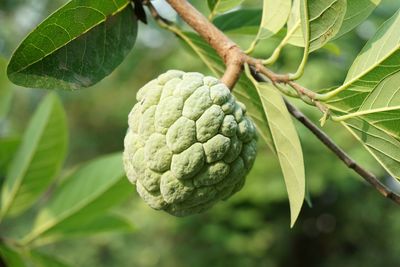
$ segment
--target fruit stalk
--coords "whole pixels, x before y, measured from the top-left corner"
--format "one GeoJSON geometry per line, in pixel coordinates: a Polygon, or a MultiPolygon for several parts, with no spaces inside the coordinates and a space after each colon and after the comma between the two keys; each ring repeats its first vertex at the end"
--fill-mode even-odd
{"type": "Polygon", "coordinates": [[[188,2],[184,0],[166,0],[171,6],[189,26],[190,26],[205,40],[210,44],[225,63],[226,67],[225,73],[221,79],[222,82],[228,86],[231,90],[234,86],[239,78],[242,71],[245,60],[245,55],[238,45],[231,40],[194,7],[188,2]]]}

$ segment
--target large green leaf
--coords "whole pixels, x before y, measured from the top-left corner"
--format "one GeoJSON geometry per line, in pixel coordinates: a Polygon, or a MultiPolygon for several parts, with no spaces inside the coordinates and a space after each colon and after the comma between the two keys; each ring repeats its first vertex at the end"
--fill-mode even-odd
{"type": "Polygon", "coordinates": [[[50,198],[38,214],[32,231],[23,241],[30,242],[46,234],[59,233],[67,228],[71,228],[92,220],[97,216],[104,214],[105,211],[127,199],[134,187],[130,185],[124,174],[121,154],[117,153],[109,156],[105,156],[88,163],[74,173],[62,184],[55,190],[50,198]]]}
{"type": "Polygon", "coordinates": [[[31,206],[34,202],[47,188],[59,171],[63,163],[66,154],[67,146],[67,132],[66,117],[61,103],[57,96],[53,94],[49,94],[42,102],[33,116],[25,133],[21,144],[13,160],[10,164],[2,190],[1,203],[1,218],[8,214],[13,215],[18,214],[31,206]]]}
{"type": "Polygon", "coordinates": [[[4,178],[5,176],[10,163],[16,152],[21,141],[19,137],[13,136],[14,137],[10,137],[0,138],[0,179],[4,178]]]}
{"type": "Polygon", "coordinates": [[[262,14],[262,10],[258,9],[240,9],[235,11],[224,14],[216,17],[213,22],[219,29],[225,33],[230,34],[255,35],[257,34],[261,22],[262,14]]]}
{"type": "Polygon", "coordinates": [[[21,256],[17,251],[12,248],[8,247],[5,245],[0,243],[0,252],[1,258],[7,266],[12,267],[25,267],[27,266],[21,256]]]}
{"type": "Polygon", "coordinates": [[[71,231],[74,229],[79,233],[79,229],[85,225],[96,225],[93,223],[93,219],[100,220],[103,215],[105,211],[121,203],[129,198],[132,194],[132,186],[124,176],[118,181],[113,185],[105,191],[94,200],[92,202],[88,203],[78,211],[66,217],[59,221],[50,228],[41,234],[41,237],[47,238],[50,237],[50,239],[54,237],[61,238],[61,237],[65,231],[71,231]]]}
{"type": "Polygon", "coordinates": [[[264,110],[268,120],[269,127],[271,131],[276,151],[284,177],[290,203],[291,219],[291,226],[293,226],[301,210],[305,195],[305,174],[303,156],[302,150],[299,138],[295,127],[281,95],[270,83],[259,83],[256,87],[260,96],[264,110]]]}
{"type": "Polygon", "coordinates": [[[356,27],[366,19],[379,4],[380,4],[381,0],[347,0],[347,7],[345,16],[341,27],[339,31],[334,38],[337,38],[345,34],[350,31],[356,27]]]}
{"type": "Polygon", "coordinates": [[[390,174],[400,180],[400,141],[399,143],[400,131],[399,121],[400,113],[400,95],[399,97],[400,67],[399,63],[400,57],[400,34],[398,30],[400,26],[400,12],[398,11],[394,16],[384,23],[373,38],[368,42],[354,62],[347,76],[343,86],[339,88],[340,92],[337,96],[329,100],[328,104],[331,108],[344,112],[351,113],[344,116],[354,117],[343,122],[343,123],[390,174]]]}
{"type": "Polygon", "coordinates": [[[34,250],[29,252],[30,263],[33,264],[33,267],[68,267],[69,265],[59,259],[49,255],[36,250],[34,250]]]}
{"type": "Polygon", "coordinates": [[[388,134],[397,139],[400,140],[400,109],[398,106],[397,108],[393,110],[381,111],[377,112],[377,110],[370,110],[367,112],[373,112],[361,115],[359,117],[367,121],[372,125],[388,134]]]}
{"type": "Polygon", "coordinates": [[[278,32],[286,23],[288,19],[291,10],[291,6],[292,0],[282,0],[278,1],[274,0],[263,0],[263,11],[262,18],[258,34],[257,35],[256,40],[266,39],[272,36],[278,32]]]}
{"type": "Polygon", "coordinates": [[[399,71],[383,79],[367,97],[357,112],[349,115],[359,115],[373,125],[396,138],[400,140],[400,71],[399,71]]]}
{"type": "Polygon", "coordinates": [[[66,224],[60,225],[56,228],[48,232],[41,237],[37,243],[44,244],[56,242],[62,240],[74,238],[82,238],[98,234],[105,233],[114,233],[118,232],[121,233],[125,233],[132,232],[134,228],[133,224],[125,218],[122,217],[122,216],[110,214],[105,214],[75,224],[66,224]]]}
{"type": "Polygon", "coordinates": [[[359,111],[365,111],[378,109],[383,108],[389,108],[391,107],[400,108],[400,71],[388,76],[381,81],[373,90],[364,101],[360,107],[359,111]]]}
{"type": "MultiPolygon", "coordinates": [[[[310,51],[316,50],[322,47],[338,33],[343,21],[346,11],[346,0],[307,0],[309,23],[309,28],[310,34],[309,38],[310,42],[310,51]]],[[[304,29],[301,26],[301,2],[305,0],[295,0],[293,6],[291,14],[288,21],[288,33],[290,36],[289,43],[296,46],[304,47],[304,38],[303,33],[304,29]]]]}
{"type": "Polygon", "coordinates": [[[211,14],[223,13],[224,12],[228,11],[241,4],[244,0],[207,0],[208,5],[211,12],[211,14]]]}
{"type": "Polygon", "coordinates": [[[10,107],[12,96],[12,92],[11,83],[8,81],[6,73],[6,68],[7,64],[6,60],[1,57],[0,58],[0,129],[3,120],[7,114],[10,107]]]}
{"type": "Polygon", "coordinates": [[[21,44],[15,52],[7,69],[9,79],[16,84],[28,87],[54,89],[77,89],[93,85],[111,73],[122,61],[132,48],[135,42],[137,33],[137,21],[129,0],[100,1],[96,0],[72,0],[49,17],[36,28],[21,44]]]}
{"type": "MultiPolygon", "coordinates": [[[[362,133],[364,134],[364,138],[369,137],[369,143],[365,140],[358,138],[388,171],[397,178],[400,178],[400,172],[399,153],[396,153],[400,148],[399,142],[400,138],[400,71],[387,77],[381,81],[365,100],[357,112],[346,115],[348,117],[359,117],[358,121],[363,121],[362,133]],[[370,148],[371,139],[374,145],[380,144],[378,148],[374,147],[370,148]],[[385,140],[387,145],[381,145],[386,143],[381,140],[385,140]]],[[[345,123],[349,124],[352,131],[358,133],[351,126],[354,126],[354,120],[346,120],[345,123]]],[[[358,136],[361,136],[359,129],[358,136]]]]}
{"type": "Polygon", "coordinates": [[[338,89],[332,90],[336,95],[327,101],[331,108],[348,113],[357,111],[373,89],[379,84],[382,79],[391,74],[400,70],[400,30],[400,11],[397,11],[392,17],[383,24],[374,36],[369,40],[353,63],[342,86],[338,89]]]}
{"type": "MultiPolygon", "coordinates": [[[[246,77],[242,76],[236,85],[233,92],[238,99],[245,104],[247,108],[247,112],[256,124],[259,134],[273,151],[274,148],[270,131],[268,127],[268,123],[264,113],[260,98],[257,93],[256,89],[250,80],[246,77]]],[[[225,68],[223,63],[220,58],[212,48],[202,39],[194,33],[188,32],[181,32],[179,36],[190,48],[206,65],[214,74],[217,77],[222,76],[225,68]]]]}
{"type": "Polygon", "coordinates": [[[400,179],[400,141],[382,131],[366,121],[360,118],[353,118],[341,123],[364,145],[364,146],[376,159],[394,178],[400,179]]]}

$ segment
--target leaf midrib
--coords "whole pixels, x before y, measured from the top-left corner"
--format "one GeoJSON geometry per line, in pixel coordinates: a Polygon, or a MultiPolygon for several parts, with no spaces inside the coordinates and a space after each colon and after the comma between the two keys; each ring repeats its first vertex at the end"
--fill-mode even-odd
{"type": "Polygon", "coordinates": [[[72,216],[78,211],[86,207],[92,203],[100,196],[109,190],[117,184],[123,176],[124,175],[120,175],[117,179],[116,177],[114,182],[109,184],[106,186],[96,194],[92,195],[92,197],[86,199],[86,201],[82,201],[80,204],[75,206],[75,208],[70,209],[70,211],[63,214],[63,215],[59,216],[57,220],[54,220],[44,224],[40,227],[33,230],[31,234],[28,235],[36,237],[46,232],[57,225],[64,220],[71,217],[72,216]]]}
{"type": "MultiPolygon", "coordinates": [[[[37,135],[37,139],[35,140],[33,148],[27,160],[27,164],[23,167],[19,173],[19,175],[15,178],[16,180],[15,187],[14,185],[13,190],[11,190],[9,199],[5,204],[4,208],[1,213],[0,218],[5,216],[8,212],[12,204],[15,199],[18,192],[20,190],[23,179],[26,174],[27,170],[28,170],[34,156],[39,145],[41,137],[42,137],[47,125],[48,125],[48,120],[54,111],[54,100],[51,102],[53,102],[47,113],[41,128],[40,129],[38,134],[37,135]]],[[[21,147],[21,149],[23,144],[22,142],[21,147]]]]}
{"type": "MultiPolygon", "coordinates": [[[[374,69],[380,65],[386,60],[394,54],[396,53],[396,51],[400,49],[400,43],[398,43],[396,47],[395,45],[395,49],[390,50],[393,52],[389,53],[379,61],[379,64],[375,64],[366,69],[365,70],[364,72],[354,77],[341,86],[344,89],[348,88],[350,86],[355,83],[360,79],[369,73],[374,69]]],[[[381,25],[384,26],[386,25],[381,25]]],[[[378,31],[380,30],[379,28],[378,31]]]]}
{"type": "MultiPolygon", "coordinates": [[[[106,22],[106,20],[112,16],[114,16],[124,10],[130,3],[129,1],[124,5],[122,6],[114,12],[109,15],[110,16],[106,16],[101,20],[90,27],[84,31],[79,35],[73,38],[72,38],[67,42],[66,42],[61,46],[46,54],[42,57],[37,60],[33,61],[25,66],[15,71],[9,73],[9,75],[13,75],[17,73],[20,73],[27,69],[33,65],[39,62],[58,51],[72,42],[81,36],[92,30],[94,28],[105,22],[106,22]]],[[[64,7],[61,7],[61,8],[53,13],[54,14],[61,10],[64,7]]],[[[86,6],[81,6],[87,8],[89,8],[86,6]]],[[[101,11],[100,13],[104,15],[101,11]]],[[[95,10],[99,11],[96,9],[95,9],[95,10]]]]}

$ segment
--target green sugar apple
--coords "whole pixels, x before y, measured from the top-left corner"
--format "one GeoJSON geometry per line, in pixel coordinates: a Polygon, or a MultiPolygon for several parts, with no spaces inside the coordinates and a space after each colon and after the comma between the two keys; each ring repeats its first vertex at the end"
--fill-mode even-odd
{"type": "Polygon", "coordinates": [[[175,70],[170,70],[148,83],[137,92],[137,103],[129,114],[129,127],[124,142],[124,166],[129,180],[136,185],[137,191],[143,200],[151,207],[158,210],[163,210],[175,216],[184,216],[204,211],[214,205],[217,201],[226,199],[241,189],[244,185],[246,176],[253,165],[256,155],[256,146],[257,138],[254,124],[246,114],[246,109],[244,105],[236,100],[227,87],[217,79],[197,73],[187,73],[175,70]]]}

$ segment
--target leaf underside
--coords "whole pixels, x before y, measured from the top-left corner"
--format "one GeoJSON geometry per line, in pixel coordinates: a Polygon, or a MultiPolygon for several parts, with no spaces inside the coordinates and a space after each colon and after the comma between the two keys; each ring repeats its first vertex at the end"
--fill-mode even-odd
{"type": "Polygon", "coordinates": [[[393,177],[400,180],[400,141],[384,132],[368,122],[360,118],[354,118],[342,123],[363,145],[375,158],[389,173],[393,177]]]}
{"type": "Polygon", "coordinates": [[[208,6],[211,12],[214,13],[222,13],[228,11],[233,8],[241,4],[245,0],[207,0],[208,6]]]}
{"type": "MultiPolygon", "coordinates": [[[[309,31],[310,52],[319,49],[335,36],[340,30],[346,11],[346,0],[307,0],[309,23],[309,31]]],[[[300,26],[301,22],[301,6],[303,0],[295,0],[291,15],[288,21],[288,32],[294,31],[289,41],[290,44],[303,47],[304,43],[303,30],[300,26]]]]}
{"type": "Polygon", "coordinates": [[[291,0],[282,0],[278,1],[274,0],[264,0],[263,7],[263,13],[259,31],[257,37],[258,40],[266,39],[272,36],[278,32],[284,26],[288,19],[291,9],[291,0]]]}
{"type": "Polygon", "coordinates": [[[393,16],[382,25],[374,36],[369,40],[353,63],[348,73],[343,85],[346,88],[336,96],[327,102],[332,109],[346,113],[357,112],[367,97],[382,80],[389,75],[400,70],[400,31],[398,30],[400,26],[400,11],[397,11],[393,16]]]}
{"type": "Polygon", "coordinates": [[[262,83],[257,87],[271,131],[275,147],[285,181],[287,191],[290,205],[291,217],[291,226],[293,226],[300,212],[304,201],[305,193],[305,175],[303,155],[300,141],[295,127],[281,95],[270,83],[262,83]]]}
{"type": "Polygon", "coordinates": [[[352,30],[365,20],[381,2],[381,0],[347,0],[347,7],[345,16],[341,27],[334,39],[338,38],[343,35],[352,30]]]}
{"type": "Polygon", "coordinates": [[[342,123],[363,145],[393,177],[400,179],[400,90],[400,30],[400,11],[397,11],[392,17],[383,24],[374,36],[370,39],[357,57],[350,69],[340,92],[326,102],[333,112],[342,115],[351,116],[342,123]]]}

